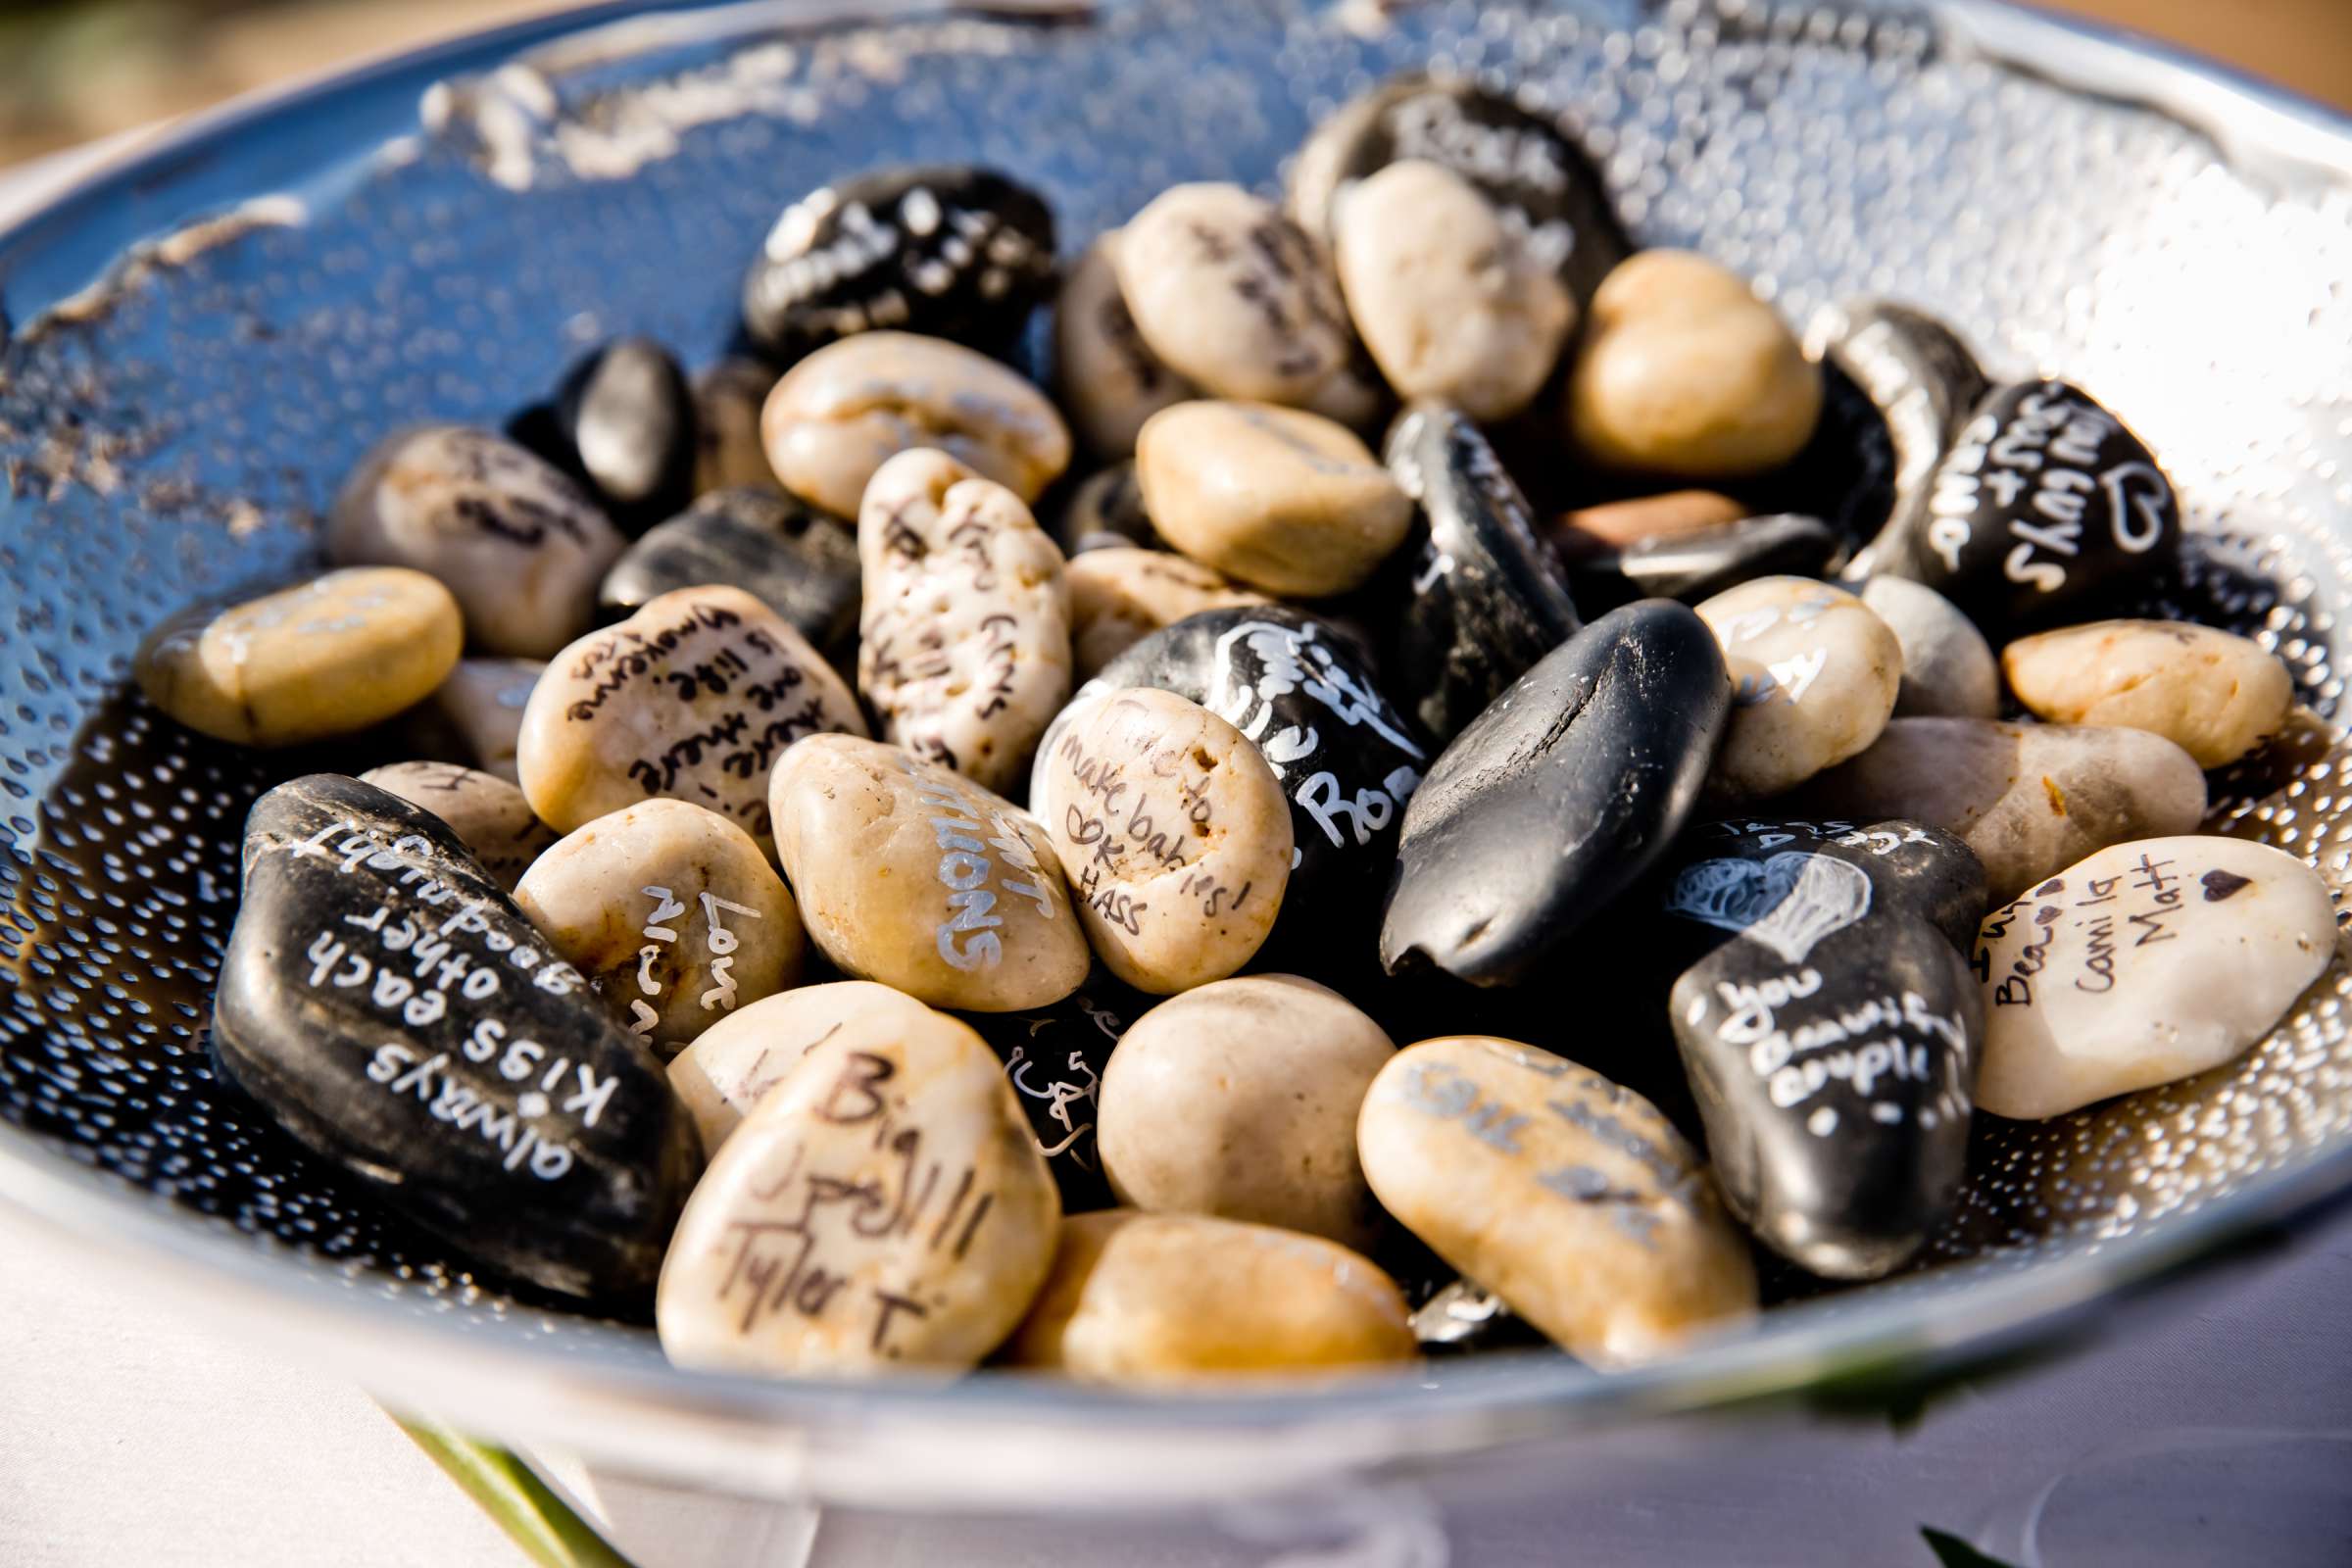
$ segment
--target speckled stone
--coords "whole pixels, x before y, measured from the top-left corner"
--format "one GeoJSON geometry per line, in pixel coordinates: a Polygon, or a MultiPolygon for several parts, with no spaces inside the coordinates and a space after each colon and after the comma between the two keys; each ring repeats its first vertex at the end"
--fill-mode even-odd
{"type": "Polygon", "coordinates": [[[766,605],[822,653],[847,652],[856,635],[860,600],[860,572],[853,525],[771,489],[738,488],[706,493],[682,514],[656,526],[627,548],[604,578],[597,595],[600,612],[613,619],[633,613],[654,598],[680,589],[714,583],[742,588],[766,605]]]}
{"type": "Polygon", "coordinates": [[[2028,710],[2048,722],[2141,729],[2173,740],[2209,770],[2236,761],[2285,725],[2294,700],[2293,682],[2283,662],[2253,641],[2207,626],[2161,620],[2111,620],[2066,628],[2012,642],[2002,650],[2001,666],[2011,690],[2028,710]]]}
{"type": "Polygon", "coordinates": [[[433,814],[447,826],[503,891],[510,893],[537,857],[557,842],[557,834],[537,818],[519,788],[509,779],[457,764],[434,761],[412,761],[374,768],[358,777],[433,814]]]}
{"type": "Polygon", "coordinates": [[[1697,613],[1717,635],[1734,687],[1732,720],[1709,780],[1711,792],[1730,802],[1753,801],[1779,795],[1866,749],[1881,733],[1892,711],[1902,672],[1900,646],[1893,633],[1853,595],[1810,578],[1779,576],[1756,580],[1712,597],[1697,607],[1697,613]]]}

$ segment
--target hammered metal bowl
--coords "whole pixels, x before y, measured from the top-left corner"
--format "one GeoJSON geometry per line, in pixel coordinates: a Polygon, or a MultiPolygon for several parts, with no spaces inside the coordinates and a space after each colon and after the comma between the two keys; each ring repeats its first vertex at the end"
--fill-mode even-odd
{"type": "MultiPolygon", "coordinates": [[[[337,479],[380,431],[425,417],[497,424],[607,335],[647,332],[707,364],[731,333],[740,266],[785,200],[846,169],[955,158],[1004,166],[1052,195],[1068,252],[1173,181],[1228,177],[1273,191],[1284,159],[1319,115],[1393,72],[1431,67],[1518,90],[1580,133],[1642,240],[1699,247],[1748,274],[1793,318],[1859,292],[1918,301],[1956,322],[2000,371],[2064,373],[2109,403],[2163,456],[2195,530],[2181,612],[2253,634],[2289,663],[2307,711],[2295,732],[2217,780],[2213,827],[2288,848],[2340,887],[2352,874],[2352,756],[2338,722],[2352,500],[2352,128],[2268,91],[2005,7],[1761,4],[1759,0],[1102,1],[1099,4],[768,3],[710,10],[599,6],[409,55],[183,127],[0,236],[0,1191],[200,1305],[351,1371],[391,1399],[513,1439],[555,1442],[644,1472],[749,1491],[942,1503],[999,1498],[1041,1474],[1082,1468],[1095,1505],[1239,1495],[1366,1467],[1439,1463],[1512,1441],[1940,1367],[2008,1349],[2238,1234],[2352,1186],[2352,972],[2339,960],[2264,1044],[2223,1070],[2043,1124],[1981,1127],[1967,1202],[1918,1268],[1891,1282],[1780,1304],[1754,1331],[1615,1379],[1546,1354],[1467,1359],[1417,1376],[1164,1402],[989,1373],[950,1386],[766,1383],[670,1370],[646,1329],[505,1292],[296,1150],[213,1080],[202,1053],[210,988],[233,911],[242,813],[270,781],[350,756],[248,758],[191,741],[125,687],[127,656],[145,627],[192,597],[301,564],[337,479]]],[[[1578,1054],[1572,996],[1549,1047],[1578,1054]]]]}

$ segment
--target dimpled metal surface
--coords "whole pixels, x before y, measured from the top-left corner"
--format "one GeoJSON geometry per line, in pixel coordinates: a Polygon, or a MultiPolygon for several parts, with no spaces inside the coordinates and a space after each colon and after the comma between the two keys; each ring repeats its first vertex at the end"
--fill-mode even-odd
{"type": "MultiPolygon", "coordinates": [[[[1960,47],[1966,15],[1743,3],[1110,0],[1087,16],[906,15],[828,29],[794,3],[593,31],[560,21],[413,58],[212,132],[203,155],[157,159],[0,239],[0,1156],[94,1169],[103,1199],[261,1247],[269,1265],[469,1333],[666,1377],[643,1329],[576,1316],[490,1284],[300,1152],[213,1081],[202,1050],[212,978],[234,909],[240,821],[255,793],[321,758],[251,757],[194,742],[126,688],[127,656],[146,627],[196,595],[301,564],[340,476],[384,429],[426,418],[499,425],[596,341],[638,331],[706,366],[728,342],[742,267],[784,203],[846,171],[946,157],[1001,166],[1054,201],[1066,257],[1174,181],[1231,178],[1274,194],[1284,159],[1321,114],[1392,73],[1427,67],[1519,89],[1585,138],[1642,242],[1694,246],[1750,276],[1793,319],[1860,292],[1918,302],[1951,319],[1997,374],[2060,373],[2108,403],[2168,466],[2194,534],[2181,612],[2254,635],[2288,662],[2307,711],[2297,732],[2218,778],[2213,825],[2303,855],[2337,888],[2352,878],[2352,756],[2336,723],[2344,693],[2335,611],[2352,583],[2352,178],[2301,158],[2225,160],[2209,136],[2157,110],[2081,95],[1960,47]]],[[[1804,1336],[1812,1367],[1866,1324],[1966,1323],[1974,1292],[2320,1168],[2352,1169],[2352,972],[2339,960],[2264,1044],[2225,1069],[2039,1125],[1980,1128],[1966,1203],[1915,1273],[1769,1312],[1746,1365],[1770,1364],[1776,1336],[1804,1336]]],[[[1551,1362],[1510,1396],[1573,1405],[1601,1381],[1551,1362]]],[[[1647,1397],[1687,1405],[1735,1390],[1665,1371],[1647,1397]]],[[[1438,1381],[1477,1392],[1476,1359],[1438,1381]]]]}

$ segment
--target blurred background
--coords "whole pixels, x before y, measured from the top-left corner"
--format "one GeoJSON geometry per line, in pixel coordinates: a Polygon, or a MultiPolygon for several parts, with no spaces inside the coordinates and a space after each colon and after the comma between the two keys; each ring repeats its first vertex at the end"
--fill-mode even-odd
{"type": "MultiPolygon", "coordinates": [[[[195,110],[235,94],[429,38],[557,7],[548,0],[0,0],[0,166],[195,110]]],[[[2352,0],[2045,0],[2045,8],[2105,20],[2174,40],[2352,112],[2352,0]]]]}

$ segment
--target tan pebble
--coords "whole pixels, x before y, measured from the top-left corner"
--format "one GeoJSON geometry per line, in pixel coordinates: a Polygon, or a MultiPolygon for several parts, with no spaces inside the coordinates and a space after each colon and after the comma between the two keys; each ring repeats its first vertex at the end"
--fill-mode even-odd
{"type": "Polygon", "coordinates": [[[1102,666],[1144,637],[1188,616],[1210,610],[1269,604],[1268,597],[1238,585],[1206,566],[1167,552],[1140,548],[1106,547],[1085,552],[1069,561],[1065,574],[1070,596],[1075,669],[1080,680],[1091,679],[1102,666]]]}
{"type": "Polygon", "coordinates": [[[774,386],[762,413],[762,436],[769,465],[785,489],[842,517],[857,516],[866,485],[882,465],[901,452],[936,448],[1011,490],[1028,505],[1069,465],[1072,441],[1059,414],[1038,389],[997,361],[956,343],[901,332],[868,330],[827,345],[802,360],[774,386]]]}
{"type": "Polygon", "coordinates": [[[1150,1211],[1203,1213],[1311,1233],[1363,1250],[1377,1243],[1383,1223],[1355,1156],[1355,1123],[1365,1089],[1394,1054],[1394,1044],[1372,1019],[1332,990],[1295,975],[1255,975],[1210,983],[1158,1004],[1134,1021],[1109,1056],[1099,1091],[1098,1140],[1105,1174],[1120,1203],[1150,1211]]]}
{"type": "Polygon", "coordinates": [[[771,796],[777,850],[812,940],[844,973],[885,983],[934,1006],[1003,1012],[1046,1004],[1075,991],[1090,967],[1086,938],[1073,910],[1049,835],[1030,815],[960,776],[889,745],[840,736],[820,736],[794,746],[773,770],[771,796]]]}
{"type": "Polygon", "coordinates": [[[388,765],[360,774],[360,778],[429,811],[446,823],[501,888],[511,893],[534,859],[557,842],[557,834],[536,816],[517,785],[497,775],[452,763],[420,760],[388,765]]]}
{"type": "Polygon", "coordinates": [[[1006,1349],[1013,1365],[1056,1370],[1081,1382],[1148,1388],[1215,1382],[1238,1377],[1367,1371],[1413,1361],[1418,1353],[1404,1301],[1395,1283],[1367,1258],[1326,1240],[1269,1227],[1202,1216],[1142,1213],[1113,1209],[1064,1217],[1052,1275],[1006,1349]]]}
{"type": "Polygon", "coordinates": [[[751,1003],[709,1026],[668,1063],[667,1080],[691,1114],[707,1154],[714,1154],[740,1122],[817,1045],[840,1037],[862,1051],[896,1042],[910,1032],[928,1029],[937,1012],[893,988],[866,981],[843,981],[792,988],[751,1003]]]}
{"type": "Polygon", "coordinates": [[[1892,631],[1850,593],[1805,577],[1774,576],[1752,580],[1711,597],[1695,608],[1721,644],[1734,688],[1734,714],[1710,773],[1710,787],[1724,800],[1745,803],[1779,794],[1865,749],[1884,729],[1895,703],[1902,672],[1901,648],[1892,631]]]}
{"type": "Polygon", "coordinates": [[[1143,338],[1120,293],[1113,255],[1119,230],[1100,235],[1067,270],[1054,309],[1055,388],[1080,438],[1100,457],[1117,460],[1131,455],[1142,423],[1160,409],[1200,393],[1156,357],[1143,338]]]}
{"type": "Polygon", "coordinates": [[[660,594],[629,618],[581,639],[553,659],[526,706],[516,753],[520,785],[540,817],[565,832],[651,797],[681,799],[726,815],[766,848],[770,843],[766,775],[789,745],[811,732],[866,733],[851,691],[798,631],[758,599],[736,587],[710,585],[660,594]]]}
{"type": "Polygon", "coordinates": [[[2236,760],[2284,726],[2293,701],[2293,682],[2284,664],[2252,640],[2193,623],[2152,620],[2112,620],[2055,630],[2010,643],[2002,652],[2001,664],[2012,691],[2034,715],[2053,722],[2141,729],[2173,740],[2209,770],[2236,760]]]}
{"type": "Polygon", "coordinates": [[[195,606],[164,621],[145,637],[133,657],[133,675],[149,700],[176,721],[212,738],[246,746],[280,747],[354,733],[399,712],[429,693],[457,662],[463,633],[457,602],[439,582],[419,571],[391,567],[345,569],[225,607],[216,603],[195,606]]]}
{"type": "Polygon", "coordinates": [[[720,360],[696,376],[693,383],[698,446],[694,487],[697,496],[719,490],[746,487],[780,493],[782,488],[768,463],[760,431],[761,410],[778,377],[773,370],[754,360],[732,357],[720,360]]]}
{"type": "Polygon", "coordinates": [[[1639,252],[1615,268],[1597,289],[1570,378],[1568,410],[1571,432],[1589,455],[1610,467],[1700,478],[1738,477],[1765,472],[1793,457],[1810,439],[1822,403],[1822,375],[1777,312],[1754,296],[1743,279],[1706,259],[1685,251],[1653,249],[1639,252]]]}
{"type": "Polygon", "coordinates": [[[1055,520],[1054,535],[1068,556],[1105,548],[1154,546],[1159,538],[1145,510],[1134,463],[1130,459],[1098,470],[1072,488],[1055,520]]]}
{"type": "Polygon", "coordinates": [[[1060,1214],[1058,1194],[997,1057],[967,1024],[939,1014],[887,1040],[835,1038],[816,1045],[733,1131],[689,1199],[662,1270],[655,1314],[662,1349],[681,1367],[791,1374],[870,1374],[895,1367],[963,1369],[978,1363],[1020,1322],[1051,1267],[1060,1214]]]}
{"type": "Polygon", "coordinates": [[[1733,498],[1711,491],[1690,489],[1594,505],[1564,512],[1550,531],[1553,542],[1565,557],[1578,559],[1609,553],[1650,538],[1672,538],[1706,532],[1749,516],[1751,510],[1733,498]]]}
{"type": "Polygon", "coordinates": [[[469,642],[487,654],[544,659],[590,625],[597,584],[625,542],[605,514],[565,475],[514,443],[484,431],[459,426],[430,426],[390,435],[368,454],[335,497],[325,533],[326,554],[335,564],[404,565],[427,572],[447,586],[462,608],[469,642]]]}
{"type": "Polygon", "coordinates": [[[749,833],[714,812],[676,800],[653,800],[610,813],[572,832],[544,854],[514,889],[517,906],[638,1037],[665,1058],[735,1009],[798,983],[806,945],[795,901],[749,833]]]}
{"type": "Polygon", "coordinates": [[[1152,417],[1139,439],[1138,471],[1148,512],[1161,534],[1184,554],[1235,579],[1280,596],[1315,598],[1339,594],[1360,585],[1402,541],[1411,521],[1412,504],[1359,438],[1321,416],[1259,404],[1203,401],[1178,405],[1152,417]]]}
{"type": "Polygon", "coordinates": [[[515,753],[523,712],[530,695],[546,666],[543,661],[478,658],[461,660],[431,696],[431,709],[457,732],[478,768],[511,781],[516,778],[515,753]]]}
{"type": "Polygon", "coordinates": [[[1420,1042],[1396,1054],[1373,1082],[1358,1121],[1359,1157],[1370,1186],[1387,1210],[1455,1268],[1486,1286],[1571,1353],[1603,1370],[1623,1368],[1672,1353],[1697,1333],[1739,1325],[1757,1311],[1757,1286],[1747,1246],[1726,1216],[1712,1178],[1698,1154],[1647,1101],[1567,1059],[1520,1043],[1487,1037],[1448,1037],[1420,1042]]]}

